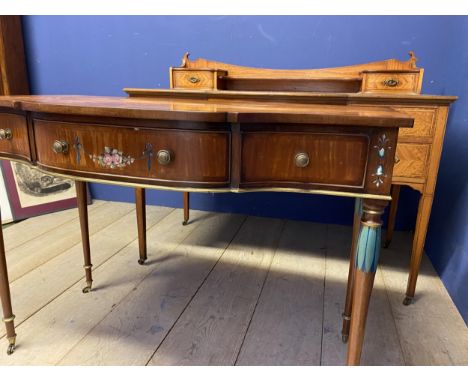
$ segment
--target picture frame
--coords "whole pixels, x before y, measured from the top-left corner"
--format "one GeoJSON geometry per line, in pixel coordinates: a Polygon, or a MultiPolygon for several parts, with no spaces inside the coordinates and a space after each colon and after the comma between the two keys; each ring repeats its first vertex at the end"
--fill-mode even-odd
{"type": "MultiPolygon", "coordinates": [[[[10,205],[12,221],[20,220],[61,210],[77,207],[77,202],[74,181],[72,180],[45,173],[26,164],[4,160],[0,160],[0,166],[6,191],[10,205]]],[[[92,198],[88,197],[89,204],[92,198]]]]}

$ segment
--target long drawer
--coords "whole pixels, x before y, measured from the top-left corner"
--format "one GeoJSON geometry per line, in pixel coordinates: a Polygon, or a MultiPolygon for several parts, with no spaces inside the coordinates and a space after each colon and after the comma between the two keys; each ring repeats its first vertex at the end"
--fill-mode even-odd
{"type": "Polygon", "coordinates": [[[167,129],[136,128],[124,126],[104,125],[35,120],[34,125],[38,163],[44,167],[48,166],[66,170],[73,170],[91,173],[103,173],[115,176],[149,178],[163,182],[222,184],[229,182],[229,155],[230,135],[228,131],[194,131],[167,129]]]}
{"type": "Polygon", "coordinates": [[[369,141],[367,136],[354,134],[288,133],[257,132],[243,133],[242,147],[241,183],[245,185],[278,186],[297,183],[306,184],[315,184],[357,187],[363,187],[365,175],[365,170],[369,147],[369,141]]]}
{"type": "Polygon", "coordinates": [[[10,157],[17,158],[22,158],[27,160],[31,159],[28,136],[28,130],[25,116],[17,114],[1,113],[0,116],[0,154],[5,154],[10,157]]]}

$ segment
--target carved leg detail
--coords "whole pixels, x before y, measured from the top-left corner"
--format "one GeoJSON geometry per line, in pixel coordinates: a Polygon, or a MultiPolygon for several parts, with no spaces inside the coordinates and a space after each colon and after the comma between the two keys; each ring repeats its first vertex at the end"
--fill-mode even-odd
{"type": "Polygon", "coordinates": [[[352,295],[352,311],[351,315],[347,363],[349,365],[359,365],[361,356],[368,309],[373,286],[374,278],[380,254],[381,238],[381,217],[387,201],[367,200],[363,204],[361,226],[356,248],[354,277],[352,295]]]}
{"type": "Polygon", "coordinates": [[[187,225],[189,220],[189,213],[190,205],[189,200],[190,202],[189,192],[185,192],[183,193],[184,199],[183,197],[184,209],[184,216],[183,225],[187,225]]]}
{"type": "Polygon", "coordinates": [[[360,223],[362,211],[362,199],[356,197],[355,204],[353,226],[353,232],[351,248],[350,253],[350,259],[347,288],[345,306],[344,311],[342,315],[343,319],[342,328],[342,341],[346,343],[348,339],[349,335],[350,322],[351,318],[352,304],[352,299],[353,283],[354,277],[356,249],[358,237],[360,229],[360,223]]]}
{"type": "MultiPolygon", "coordinates": [[[[3,313],[3,317],[2,321],[4,322],[6,329],[6,336],[9,343],[7,350],[7,354],[10,355],[15,351],[16,336],[14,322],[15,317],[12,310],[11,298],[5,252],[2,227],[0,225],[0,298],[2,306],[3,313]]],[[[0,215],[0,223],[1,221],[1,213],[0,215]]]]}
{"type": "Polygon", "coordinates": [[[86,286],[83,290],[83,293],[87,293],[91,291],[92,287],[92,269],[90,248],[89,237],[88,218],[87,199],[87,187],[86,182],[79,181],[75,181],[78,208],[81,232],[83,250],[84,258],[84,265],[86,280],[86,286]]]}
{"type": "Polygon", "coordinates": [[[147,259],[147,253],[146,230],[146,205],[145,188],[135,188],[136,213],[137,219],[138,234],[139,250],[139,257],[138,264],[143,265],[147,259]]]}
{"type": "Polygon", "coordinates": [[[400,185],[392,185],[391,193],[392,199],[390,203],[390,209],[388,217],[387,225],[386,238],[384,244],[384,248],[388,248],[391,242],[393,235],[398,205],[399,198],[401,187],[400,185]]]}
{"type": "Polygon", "coordinates": [[[422,195],[420,199],[419,204],[412,249],[409,274],[405,299],[404,298],[403,305],[409,305],[412,301],[414,297],[418,274],[423,253],[425,240],[430,216],[433,199],[433,195],[422,195]]]}

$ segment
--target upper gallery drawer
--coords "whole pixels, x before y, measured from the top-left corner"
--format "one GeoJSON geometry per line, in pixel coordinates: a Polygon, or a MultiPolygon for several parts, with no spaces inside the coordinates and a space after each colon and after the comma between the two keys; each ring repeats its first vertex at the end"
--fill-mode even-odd
{"type": "Polygon", "coordinates": [[[28,131],[26,117],[22,115],[5,113],[0,113],[0,154],[6,154],[6,156],[19,157],[29,160],[31,160],[28,136],[28,131]]]}
{"type": "Polygon", "coordinates": [[[163,182],[222,184],[229,182],[229,148],[230,136],[227,131],[187,131],[163,129],[148,129],[117,126],[35,120],[34,124],[38,161],[41,165],[71,170],[102,173],[110,175],[152,179],[163,182]]]}
{"type": "Polygon", "coordinates": [[[172,87],[176,89],[180,88],[189,89],[199,89],[212,90],[221,89],[223,84],[223,78],[226,74],[226,72],[221,70],[209,69],[204,70],[182,69],[173,68],[171,71],[172,81],[172,87]]]}
{"type": "Polygon", "coordinates": [[[383,71],[383,72],[363,72],[362,92],[382,92],[405,93],[419,93],[421,88],[419,71],[398,72],[392,71],[387,72],[383,71]]]}
{"type": "Polygon", "coordinates": [[[366,135],[307,133],[291,133],[253,132],[243,134],[242,142],[242,183],[248,183],[266,186],[278,186],[295,183],[324,184],[340,186],[363,187],[365,172],[365,165],[367,160],[369,141],[366,135]]]}

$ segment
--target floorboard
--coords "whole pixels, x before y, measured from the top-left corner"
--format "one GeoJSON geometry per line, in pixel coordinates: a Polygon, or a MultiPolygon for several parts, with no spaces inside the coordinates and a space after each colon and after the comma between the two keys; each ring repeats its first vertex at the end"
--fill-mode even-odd
{"type": "Polygon", "coordinates": [[[214,269],[150,361],[148,365],[234,365],[241,345],[275,252],[284,222],[280,220],[250,217],[245,222],[237,235],[214,269]]]}
{"type": "Polygon", "coordinates": [[[320,365],[322,335],[326,236],[326,225],[293,221],[287,221],[282,235],[264,287],[237,361],[237,365],[320,365]]]}
{"type": "MultiPolygon", "coordinates": [[[[351,227],[226,214],[191,211],[191,224],[182,226],[182,210],[150,206],[147,210],[148,262],[143,266],[137,265],[138,251],[135,209],[133,203],[96,202],[89,207],[94,289],[89,295],[81,292],[84,283],[83,260],[77,211],[73,209],[33,218],[11,225],[4,229],[14,311],[17,317],[18,348],[12,357],[0,350],[0,365],[342,365],[346,362],[346,345],[341,342],[341,314],[343,310],[347,277],[351,227]]],[[[423,258],[415,302],[409,306],[402,306],[411,246],[411,233],[395,232],[391,248],[383,250],[370,306],[362,360],[363,365],[468,365],[468,329],[427,257],[423,258]]],[[[0,337],[5,346],[4,328],[1,324],[0,337]]]]}

